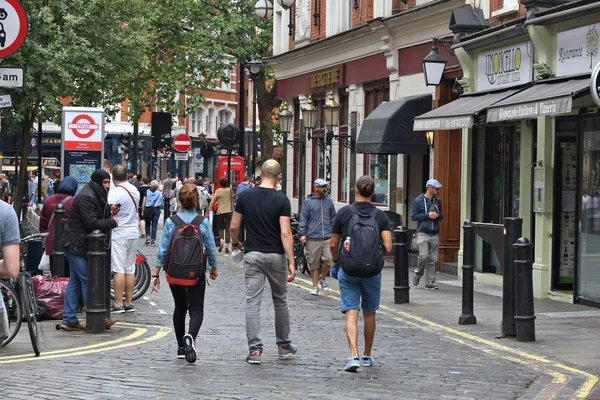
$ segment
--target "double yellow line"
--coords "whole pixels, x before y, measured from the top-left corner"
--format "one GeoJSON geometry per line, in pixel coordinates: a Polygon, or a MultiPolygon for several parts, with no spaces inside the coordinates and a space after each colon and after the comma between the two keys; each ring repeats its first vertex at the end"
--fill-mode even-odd
{"type": "MultiPolygon", "coordinates": [[[[383,315],[391,319],[422,330],[424,326],[435,328],[436,332],[445,333],[445,337],[461,344],[504,359],[526,365],[551,376],[552,380],[538,396],[547,399],[553,399],[566,384],[570,378],[568,374],[577,376],[583,379],[584,383],[580,385],[575,393],[575,399],[586,399],[599,381],[599,377],[595,375],[549,359],[545,357],[532,354],[509,347],[464,331],[458,330],[429,320],[407,312],[397,310],[387,306],[381,305],[378,314],[383,315]]],[[[303,284],[293,283],[296,287],[308,291],[312,290],[312,282],[296,276],[296,280],[303,284]]],[[[331,288],[323,296],[339,302],[339,291],[331,288]]]]}
{"type": "Polygon", "coordinates": [[[118,322],[114,327],[122,327],[134,330],[133,332],[125,337],[100,343],[80,347],[44,352],[37,358],[32,354],[16,355],[12,356],[0,357],[0,364],[5,364],[52,359],[78,356],[97,353],[125,348],[144,344],[164,338],[171,332],[171,328],[157,325],[142,325],[122,322],[118,322]],[[156,331],[152,336],[145,338],[141,338],[151,329],[156,331]]]}

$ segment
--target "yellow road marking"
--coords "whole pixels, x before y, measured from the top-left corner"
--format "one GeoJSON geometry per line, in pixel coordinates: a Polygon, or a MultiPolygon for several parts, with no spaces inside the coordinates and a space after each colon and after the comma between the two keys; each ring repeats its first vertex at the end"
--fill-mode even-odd
{"type": "MultiPolygon", "coordinates": [[[[584,378],[584,382],[575,393],[577,399],[584,399],[588,397],[592,390],[599,381],[599,377],[582,370],[577,369],[561,363],[549,360],[545,357],[532,354],[512,348],[478,336],[434,322],[416,315],[407,312],[396,310],[390,307],[381,304],[378,313],[405,324],[422,329],[424,325],[441,330],[447,333],[456,336],[448,338],[487,353],[496,355],[503,358],[514,362],[516,358],[495,353],[492,349],[512,354],[523,359],[549,365],[550,367],[578,375],[584,378]],[[472,342],[476,342],[489,347],[488,349],[476,345],[472,342]],[[457,336],[467,340],[462,340],[457,337],[457,336]]],[[[308,291],[312,290],[312,282],[302,278],[296,277],[297,280],[310,287],[305,286],[295,283],[294,285],[299,288],[308,291]]],[[[323,296],[334,300],[339,301],[339,291],[334,289],[330,288],[328,292],[323,296]],[[334,292],[338,296],[330,294],[334,292]]],[[[566,378],[566,376],[555,371],[554,372],[553,384],[560,375],[560,379],[566,378]]],[[[524,364],[524,361],[518,361],[524,364]]]]}
{"type": "Polygon", "coordinates": [[[171,332],[171,328],[157,325],[141,325],[123,322],[119,322],[114,326],[124,326],[122,327],[133,329],[133,333],[123,338],[113,340],[106,342],[69,349],[65,349],[47,352],[43,352],[38,358],[32,354],[0,357],[0,364],[4,364],[31,361],[44,360],[84,355],[125,348],[143,344],[158,340],[163,338],[171,332]],[[139,340],[134,340],[147,333],[150,328],[158,330],[153,336],[139,340]]]}

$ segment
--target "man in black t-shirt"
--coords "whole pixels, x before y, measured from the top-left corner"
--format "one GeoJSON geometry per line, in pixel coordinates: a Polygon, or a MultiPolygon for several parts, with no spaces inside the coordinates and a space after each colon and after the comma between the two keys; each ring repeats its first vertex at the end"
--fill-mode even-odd
{"type": "MultiPolygon", "coordinates": [[[[261,339],[260,305],[266,279],[269,281],[275,310],[275,321],[276,341],[280,358],[289,357],[296,353],[296,348],[289,339],[290,327],[287,299],[287,284],[295,279],[295,266],[293,254],[293,239],[290,222],[291,206],[288,198],[274,188],[282,169],[276,160],[267,160],[261,165],[262,180],[260,186],[244,190],[237,201],[230,226],[231,237],[235,239],[239,237],[240,226],[243,219],[246,232],[244,267],[246,290],[246,329],[249,351],[246,361],[252,364],[260,364],[263,350],[263,343],[261,339]]],[[[240,248],[240,242],[232,243],[232,248],[240,248]]]]}
{"type": "MultiPolygon", "coordinates": [[[[346,316],[345,327],[351,355],[345,368],[347,372],[355,372],[360,366],[369,367],[373,364],[373,358],[371,352],[374,338],[376,323],[376,311],[379,307],[381,291],[381,272],[374,276],[364,277],[349,275],[344,272],[344,264],[338,273],[341,310],[346,316]],[[363,312],[365,345],[363,355],[359,358],[358,349],[358,320],[360,308],[363,312]]],[[[360,177],[356,182],[355,191],[356,202],[341,209],[334,219],[330,245],[334,263],[338,263],[340,243],[350,236],[352,218],[356,213],[367,214],[375,212],[374,216],[379,232],[380,245],[387,252],[392,251],[392,239],[389,220],[385,213],[374,206],[370,202],[374,192],[375,184],[373,178],[365,175],[360,177]]],[[[352,246],[352,242],[347,245],[352,246]]]]}

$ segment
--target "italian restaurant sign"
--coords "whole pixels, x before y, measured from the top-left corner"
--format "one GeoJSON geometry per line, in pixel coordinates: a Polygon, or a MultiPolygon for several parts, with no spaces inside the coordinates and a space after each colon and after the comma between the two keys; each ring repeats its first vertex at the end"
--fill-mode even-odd
{"type": "Polygon", "coordinates": [[[453,130],[457,129],[470,128],[473,126],[473,119],[472,115],[464,115],[462,116],[454,116],[423,119],[414,118],[413,129],[415,131],[447,130],[453,130]]]}
{"type": "Polygon", "coordinates": [[[539,117],[538,116],[563,114],[571,112],[572,108],[572,95],[554,98],[518,104],[512,104],[504,106],[490,107],[487,112],[487,122],[493,122],[511,120],[516,120],[539,117]]]}
{"type": "Polygon", "coordinates": [[[532,81],[533,74],[532,63],[533,51],[531,42],[524,42],[518,44],[493,50],[479,54],[478,59],[478,71],[477,90],[480,91],[494,89],[499,89],[524,84],[532,81]]]}
{"type": "Polygon", "coordinates": [[[556,70],[556,77],[591,73],[594,67],[600,60],[600,56],[599,52],[600,46],[600,23],[557,33],[556,70]]]}

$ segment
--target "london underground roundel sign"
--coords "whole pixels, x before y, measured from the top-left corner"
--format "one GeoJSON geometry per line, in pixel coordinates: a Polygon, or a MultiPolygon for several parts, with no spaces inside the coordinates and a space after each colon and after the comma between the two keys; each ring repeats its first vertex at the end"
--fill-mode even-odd
{"type": "Polygon", "coordinates": [[[23,43],[26,37],[28,29],[28,25],[27,16],[24,8],[18,0],[0,0],[0,58],[4,58],[15,52],[23,43]]]}

